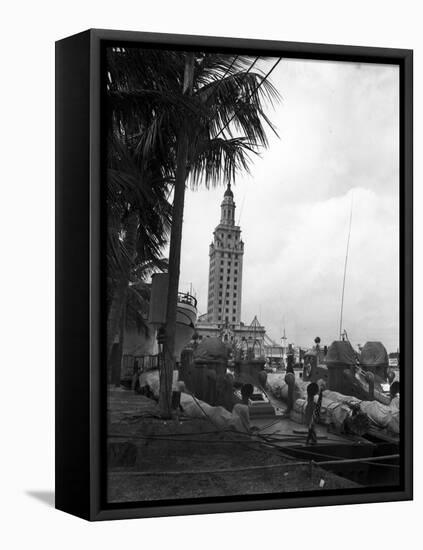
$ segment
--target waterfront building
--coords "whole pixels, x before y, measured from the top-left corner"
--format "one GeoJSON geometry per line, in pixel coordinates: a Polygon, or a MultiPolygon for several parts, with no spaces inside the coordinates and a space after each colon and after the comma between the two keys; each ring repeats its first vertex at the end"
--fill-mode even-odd
{"type": "Polygon", "coordinates": [[[209,248],[209,270],[207,316],[207,322],[221,325],[225,324],[230,326],[240,324],[241,316],[242,280],[244,244],[241,238],[241,228],[235,224],[235,207],[234,196],[230,185],[227,186],[221,205],[221,218],[213,233],[213,240],[209,248]]]}
{"type": "Polygon", "coordinates": [[[241,227],[235,224],[235,214],[236,206],[233,192],[229,184],[222,199],[220,222],[216,227],[213,233],[213,239],[209,247],[209,268],[207,312],[199,317],[195,327],[199,341],[207,337],[218,337],[237,348],[249,347],[253,348],[256,355],[264,355],[265,327],[260,324],[256,316],[249,325],[241,321],[244,243],[241,237],[241,227]]]}

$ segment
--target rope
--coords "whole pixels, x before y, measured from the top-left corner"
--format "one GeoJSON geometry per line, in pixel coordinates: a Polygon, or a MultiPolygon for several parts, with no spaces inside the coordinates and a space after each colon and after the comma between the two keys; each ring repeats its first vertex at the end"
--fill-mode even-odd
{"type": "Polygon", "coordinates": [[[304,454],[312,455],[320,457],[330,458],[336,460],[322,461],[317,462],[318,465],[322,465],[341,464],[346,460],[353,462],[360,462],[364,464],[368,464],[389,467],[399,467],[398,465],[390,464],[379,464],[379,461],[386,460],[396,459],[400,457],[399,454],[380,456],[382,457],[366,457],[354,459],[340,459],[333,455],[323,454],[325,453],[319,453],[315,451],[301,449],[300,452],[304,454]]]}
{"type": "MultiPolygon", "coordinates": [[[[239,56],[237,55],[236,55],[233,60],[229,67],[226,70],[224,74],[220,80],[219,81],[217,86],[216,87],[213,91],[213,95],[215,96],[221,85],[221,84],[224,80],[235,63],[239,56]]],[[[256,58],[256,60],[250,67],[247,72],[247,73],[251,70],[252,66],[254,65],[258,58],[256,58]]]]}
{"type": "MultiPolygon", "coordinates": [[[[335,460],[321,461],[317,462],[312,459],[308,461],[296,462],[292,462],[295,458],[285,455],[283,456],[288,462],[282,464],[269,466],[267,467],[276,467],[296,465],[307,465],[314,464],[319,466],[354,463],[360,463],[384,467],[400,468],[398,464],[383,464],[379,463],[384,460],[391,460],[399,458],[400,454],[387,455],[376,457],[367,457],[351,459],[340,459],[335,456],[301,449],[300,452],[314,456],[330,458],[335,460]]],[[[173,434],[169,437],[165,435],[159,436],[151,435],[147,436],[135,435],[129,437],[122,434],[109,434],[109,438],[124,438],[128,440],[148,440],[165,441],[218,444],[226,443],[227,444],[241,444],[248,445],[252,443],[267,445],[283,453],[285,449],[270,442],[263,443],[259,441],[252,440],[248,441],[242,441],[229,438],[229,440],[214,440],[207,438],[182,439],[174,436],[190,436],[194,434],[186,433],[188,434],[173,434]]],[[[220,430],[217,432],[204,432],[205,434],[216,433],[226,433],[232,430],[225,431],[220,430]]],[[[248,436],[248,434],[236,433],[241,436],[248,436]]],[[[260,469],[259,465],[249,469],[260,469]]],[[[159,472],[160,476],[165,473],[159,472]]],[[[186,472],[179,472],[182,474],[188,473],[186,472]]],[[[202,433],[198,431],[197,435],[202,433]]],[[[291,441],[296,439],[290,438],[291,441]]]]}
{"type": "Polygon", "coordinates": [[[136,472],[132,471],[128,472],[109,472],[109,474],[116,475],[137,475],[141,476],[160,475],[167,475],[171,476],[180,475],[200,475],[209,474],[230,473],[248,471],[271,469],[296,466],[302,465],[303,466],[308,466],[310,462],[296,462],[294,463],[284,464],[268,465],[254,466],[235,468],[226,468],[216,469],[181,471],[140,472],[136,472]]]}
{"type": "MultiPolygon", "coordinates": [[[[251,97],[259,90],[262,85],[267,79],[282,59],[282,57],[281,56],[276,62],[271,69],[261,81],[259,85],[250,93],[246,100],[247,103],[251,97]]],[[[236,115],[236,110],[233,115],[229,120],[222,128],[215,137],[214,139],[218,138],[220,135],[228,126],[235,117],[236,115]]]]}
{"type": "MultiPolygon", "coordinates": [[[[319,467],[327,465],[338,464],[346,464],[362,462],[362,459],[343,459],[345,460],[320,462],[310,461],[298,461],[293,463],[252,466],[233,468],[210,469],[204,470],[168,471],[150,472],[136,472],[132,471],[128,472],[109,472],[113,475],[119,475],[152,476],[156,475],[160,476],[165,475],[173,476],[180,475],[201,475],[208,474],[231,473],[245,471],[263,470],[281,468],[288,468],[302,466],[310,466],[310,465],[319,467]]],[[[391,455],[384,457],[378,457],[378,459],[384,459],[398,456],[400,455],[391,455]]]]}

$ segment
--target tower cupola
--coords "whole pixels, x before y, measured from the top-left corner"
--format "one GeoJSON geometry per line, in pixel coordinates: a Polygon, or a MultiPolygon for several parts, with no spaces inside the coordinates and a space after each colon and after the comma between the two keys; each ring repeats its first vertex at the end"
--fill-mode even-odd
{"type": "Polygon", "coordinates": [[[235,225],[234,213],[235,215],[235,204],[233,198],[234,196],[229,182],[227,188],[224,194],[223,200],[221,204],[221,219],[220,223],[224,225],[231,226],[235,225]]]}
{"type": "Polygon", "coordinates": [[[226,190],[224,194],[224,197],[231,197],[233,200],[233,193],[231,189],[231,185],[229,182],[226,190]]]}

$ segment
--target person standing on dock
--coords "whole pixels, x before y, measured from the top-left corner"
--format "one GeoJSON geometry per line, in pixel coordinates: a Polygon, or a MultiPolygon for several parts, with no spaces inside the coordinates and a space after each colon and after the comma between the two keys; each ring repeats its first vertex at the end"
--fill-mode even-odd
{"type": "Polygon", "coordinates": [[[390,404],[391,408],[392,408],[399,411],[400,407],[399,405],[400,393],[400,385],[398,381],[395,381],[391,384],[390,389],[390,396],[391,400],[390,404]]]}
{"type": "Polygon", "coordinates": [[[307,387],[307,402],[305,412],[305,418],[308,428],[308,433],[306,441],[306,444],[317,444],[317,437],[315,429],[315,424],[319,419],[322,400],[323,394],[323,388],[321,385],[320,390],[317,383],[311,382],[307,387]],[[318,399],[316,403],[315,399],[315,395],[318,395],[318,399]]]}
{"type": "Polygon", "coordinates": [[[295,399],[295,376],[294,369],[292,365],[288,365],[286,370],[286,374],[284,379],[286,384],[288,388],[287,405],[287,409],[285,411],[285,415],[289,414],[293,408],[295,399]]]}

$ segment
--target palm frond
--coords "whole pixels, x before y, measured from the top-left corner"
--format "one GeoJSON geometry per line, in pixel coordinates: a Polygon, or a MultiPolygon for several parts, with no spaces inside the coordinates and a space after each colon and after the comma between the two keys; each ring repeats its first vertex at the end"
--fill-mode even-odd
{"type": "Polygon", "coordinates": [[[244,137],[227,139],[219,138],[201,140],[197,142],[197,147],[192,153],[193,162],[189,172],[190,183],[192,188],[197,188],[200,184],[204,184],[207,188],[211,185],[216,185],[221,179],[225,183],[232,183],[235,179],[236,175],[240,170],[249,173],[249,166],[251,159],[251,155],[258,154],[256,144],[251,144],[248,139],[244,137]]]}

